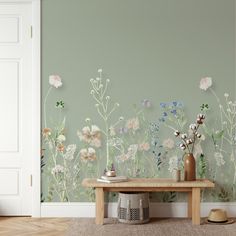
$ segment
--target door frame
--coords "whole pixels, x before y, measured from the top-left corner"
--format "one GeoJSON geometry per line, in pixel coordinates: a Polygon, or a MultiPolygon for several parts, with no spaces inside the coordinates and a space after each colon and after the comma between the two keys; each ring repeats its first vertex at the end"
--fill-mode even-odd
{"type": "Polygon", "coordinates": [[[32,217],[41,217],[41,0],[0,0],[0,4],[22,4],[27,3],[31,4],[32,8],[32,70],[32,90],[31,88],[32,96],[32,156],[32,161],[31,165],[32,175],[32,190],[31,213],[32,217]]]}
{"type": "Polygon", "coordinates": [[[32,4],[32,25],[33,29],[32,46],[32,76],[33,80],[32,91],[33,104],[32,113],[32,123],[33,121],[32,130],[32,135],[33,139],[32,156],[32,217],[41,217],[41,0],[31,0],[32,4]]]}

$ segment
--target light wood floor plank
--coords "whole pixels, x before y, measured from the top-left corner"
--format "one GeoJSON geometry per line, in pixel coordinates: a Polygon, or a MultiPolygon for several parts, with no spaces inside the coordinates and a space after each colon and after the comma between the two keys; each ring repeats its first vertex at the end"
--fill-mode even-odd
{"type": "Polygon", "coordinates": [[[50,236],[63,236],[72,222],[72,218],[42,218],[20,217],[0,217],[0,236],[37,236],[41,235],[50,236]]]}

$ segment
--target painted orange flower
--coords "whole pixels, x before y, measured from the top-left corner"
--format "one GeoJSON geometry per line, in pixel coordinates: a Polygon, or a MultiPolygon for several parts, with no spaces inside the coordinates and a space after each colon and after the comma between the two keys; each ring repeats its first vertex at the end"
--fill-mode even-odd
{"type": "Polygon", "coordinates": [[[51,129],[49,128],[44,128],[42,132],[44,137],[47,137],[51,135],[51,129]]]}
{"type": "Polygon", "coordinates": [[[139,125],[139,120],[136,116],[136,118],[132,118],[128,120],[127,120],[126,124],[126,128],[129,129],[133,129],[134,131],[138,130],[140,126],[139,125]]]}
{"type": "Polygon", "coordinates": [[[150,144],[146,142],[139,144],[139,149],[138,147],[139,151],[148,151],[150,148],[150,144]]]}
{"type": "Polygon", "coordinates": [[[41,149],[40,152],[40,156],[43,157],[44,155],[44,153],[45,149],[41,149]]]}
{"type": "Polygon", "coordinates": [[[66,147],[62,144],[60,144],[57,146],[57,150],[61,152],[63,152],[65,148],[66,147]]]}

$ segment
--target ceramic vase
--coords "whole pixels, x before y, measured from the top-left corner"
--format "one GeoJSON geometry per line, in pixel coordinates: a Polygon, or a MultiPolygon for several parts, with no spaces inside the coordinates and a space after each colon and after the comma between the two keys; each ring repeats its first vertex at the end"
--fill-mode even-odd
{"type": "Polygon", "coordinates": [[[192,153],[189,153],[185,155],[184,162],[184,180],[187,181],[195,181],[196,179],[196,166],[195,159],[192,153]]]}
{"type": "Polygon", "coordinates": [[[181,180],[181,170],[177,169],[178,170],[175,170],[174,180],[177,182],[180,182],[181,180]]]}

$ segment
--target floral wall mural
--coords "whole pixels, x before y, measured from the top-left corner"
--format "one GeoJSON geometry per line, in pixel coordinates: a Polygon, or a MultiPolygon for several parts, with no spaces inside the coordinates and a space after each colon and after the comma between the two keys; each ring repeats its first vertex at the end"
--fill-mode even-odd
{"type": "MultiPolygon", "coordinates": [[[[91,87],[90,94],[95,102],[95,108],[103,122],[101,128],[90,118],[85,118],[85,126],[77,131],[78,140],[73,144],[67,144],[65,132],[66,128],[66,117],[61,117],[61,111],[65,106],[63,101],[57,101],[55,106],[59,111],[58,121],[51,121],[51,126],[47,125],[47,115],[44,111],[44,127],[42,132],[43,140],[42,174],[51,180],[46,198],[49,202],[56,198],[61,201],[80,200],[80,195],[87,195],[89,200],[94,200],[94,192],[90,190],[86,192],[79,186],[84,177],[100,177],[105,170],[111,167],[116,169],[119,174],[131,177],[172,177],[174,170],[183,168],[183,155],[180,151],[181,148],[185,153],[193,153],[198,164],[197,169],[199,178],[209,178],[217,183],[217,189],[207,193],[202,200],[220,200],[227,201],[236,197],[236,169],[236,101],[231,100],[230,94],[224,93],[225,100],[223,104],[212,88],[212,78],[206,77],[200,80],[200,89],[213,94],[219,107],[219,115],[213,124],[203,123],[207,114],[211,111],[209,104],[200,104],[199,109],[203,114],[199,114],[196,121],[188,127],[188,134],[184,132],[188,120],[185,113],[183,103],[176,101],[159,104],[163,114],[155,123],[145,118],[145,112],[153,105],[149,99],[142,99],[140,106],[134,106],[134,116],[127,119],[120,115],[113,123],[111,118],[114,111],[120,107],[118,102],[113,103],[109,93],[110,80],[103,78],[103,71],[99,69],[97,79],[90,79],[91,87]],[[217,175],[218,169],[232,163],[233,167],[232,176],[227,176],[226,182],[223,186],[218,180],[223,178],[217,175]],[[203,143],[206,139],[211,139],[213,151],[210,155],[205,155],[205,148],[203,143]],[[160,137],[162,129],[170,129],[173,135],[162,140],[160,137]],[[202,124],[205,129],[201,135],[198,131],[198,127],[202,124]],[[181,143],[172,136],[181,137],[181,143]],[[48,156],[44,161],[44,154],[48,156]]],[[[61,77],[57,75],[50,75],[49,80],[49,88],[44,100],[44,110],[46,110],[47,100],[50,96],[50,92],[54,89],[59,89],[63,84],[61,77]]],[[[175,193],[164,193],[161,200],[166,201],[178,200],[175,193]],[[169,198],[165,195],[170,194],[169,198]]]]}
{"type": "MultiPolygon", "coordinates": [[[[178,0],[178,3],[159,0],[151,0],[144,6],[142,0],[117,1],[105,0],[96,1],[74,0],[69,1],[44,0],[42,6],[42,68],[42,152],[41,159],[42,181],[42,191],[41,198],[42,202],[94,201],[94,189],[85,189],[80,185],[84,177],[100,177],[106,169],[115,168],[118,174],[130,177],[145,177],[172,178],[176,169],[181,169],[183,174],[183,156],[187,149],[187,143],[191,146],[195,136],[193,155],[196,161],[196,178],[209,178],[216,182],[216,188],[202,192],[202,201],[236,201],[236,113],[234,36],[235,22],[234,1],[223,2],[219,0],[197,1],[178,0]],[[200,120],[202,125],[193,138],[191,131],[200,120]],[[57,12],[54,11],[54,4],[57,4],[57,12]]],[[[172,202],[187,200],[180,192],[151,193],[152,201],[172,202]]],[[[116,194],[111,193],[105,197],[110,201],[116,201],[116,194]]]]}

